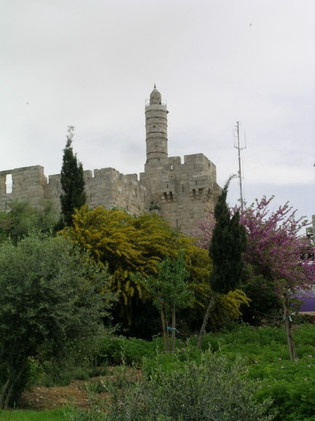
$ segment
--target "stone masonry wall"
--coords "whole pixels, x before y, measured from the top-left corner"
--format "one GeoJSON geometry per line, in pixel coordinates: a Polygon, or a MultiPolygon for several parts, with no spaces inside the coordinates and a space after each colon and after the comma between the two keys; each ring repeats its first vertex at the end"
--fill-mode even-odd
{"type": "MultiPolygon", "coordinates": [[[[220,190],[216,182],[216,166],[202,154],[186,155],[182,164],[180,156],[151,161],[150,165],[146,165],[145,172],[140,174],[140,182],[136,174],[125,175],[112,168],[105,168],[92,171],[84,171],[86,193],[88,205],[92,208],[102,205],[108,208],[118,207],[134,215],[139,215],[144,212],[156,212],[164,218],[174,227],[187,233],[191,232],[204,215],[205,210],[213,207],[220,190]]],[[[60,199],[61,190],[60,174],[45,176],[43,166],[31,166],[0,172],[0,210],[4,211],[9,210],[9,204],[12,200],[29,202],[31,206],[42,209],[48,199],[54,206],[56,212],[60,213],[60,199]],[[8,192],[9,188],[6,184],[9,174],[12,178],[12,193],[8,192]]]]}
{"type": "Polygon", "coordinates": [[[182,165],[180,157],[171,157],[146,165],[145,172],[140,174],[140,180],[146,187],[148,191],[147,199],[151,202],[146,202],[146,208],[158,213],[167,220],[175,228],[187,233],[191,232],[198,224],[198,223],[204,216],[206,209],[213,209],[216,199],[220,192],[220,188],[216,182],[216,166],[202,154],[186,155],[182,165]]]}
{"type": "MultiPolygon", "coordinates": [[[[94,176],[92,171],[84,171],[85,187],[88,205],[93,208],[99,205],[102,205],[108,208],[117,207],[124,209],[130,213],[138,216],[144,209],[146,189],[139,182],[136,174],[128,175],[123,175],[116,170],[111,168],[104,168],[106,169],[94,170],[94,176]]],[[[52,175],[47,178],[44,174],[44,169],[40,166],[34,166],[5,171],[0,172],[0,210],[3,211],[9,210],[9,205],[11,201],[27,201],[32,206],[39,209],[43,209],[45,201],[50,201],[58,214],[60,211],[60,195],[62,191],[60,178],[60,174],[52,175]],[[7,177],[12,176],[12,192],[8,192],[7,177]]]]}
{"type": "Polygon", "coordinates": [[[33,166],[29,167],[25,167],[12,170],[2,171],[0,173],[0,210],[8,210],[9,204],[12,201],[28,201],[31,206],[38,208],[42,208],[45,200],[45,189],[47,185],[47,179],[44,173],[44,168],[40,166],[33,166]],[[12,177],[12,192],[8,192],[8,187],[7,183],[8,177],[12,177]]]}

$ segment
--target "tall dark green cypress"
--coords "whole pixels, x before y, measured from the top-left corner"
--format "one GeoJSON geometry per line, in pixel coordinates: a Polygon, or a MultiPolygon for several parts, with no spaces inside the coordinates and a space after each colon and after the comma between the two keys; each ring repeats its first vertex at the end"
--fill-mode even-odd
{"type": "Polygon", "coordinates": [[[242,280],[243,270],[243,254],[246,250],[247,242],[246,230],[240,223],[240,219],[238,211],[232,215],[226,201],[229,184],[233,176],[231,176],[225,185],[218,199],[214,212],[215,220],[215,224],[209,248],[209,253],[213,263],[213,268],[210,277],[210,283],[213,293],[207,308],[199,334],[198,341],[198,347],[201,348],[211,309],[215,304],[218,294],[225,294],[237,288],[242,280]]]}
{"type": "Polygon", "coordinates": [[[83,168],[82,163],[78,162],[76,154],[73,153],[72,142],[74,126],[69,126],[68,129],[67,141],[63,156],[63,161],[61,173],[61,184],[63,192],[60,196],[61,205],[62,221],[63,225],[68,226],[72,226],[72,216],[75,209],[79,209],[86,202],[85,185],[83,173],[83,168]]]}
{"type": "Polygon", "coordinates": [[[213,263],[213,269],[210,278],[210,282],[213,292],[225,294],[237,288],[242,279],[243,271],[243,254],[246,249],[246,232],[244,226],[240,224],[239,212],[235,212],[232,216],[227,204],[226,200],[230,178],[224,187],[215,207],[214,214],[216,223],[214,228],[212,237],[209,248],[209,253],[213,263]]]}

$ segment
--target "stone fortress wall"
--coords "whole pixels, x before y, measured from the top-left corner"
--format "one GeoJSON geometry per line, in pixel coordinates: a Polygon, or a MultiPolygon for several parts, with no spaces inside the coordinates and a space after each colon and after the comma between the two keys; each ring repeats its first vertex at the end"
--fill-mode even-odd
{"type": "MultiPolygon", "coordinates": [[[[145,110],[146,118],[146,162],[144,172],[140,174],[140,180],[136,174],[125,175],[112,168],[107,168],[84,171],[85,185],[88,206],[93,208],[101,204],[107,208],[118,207],[134,215],[139,215],[144,212],[154,212],[159,214],[163,217],[175,228],[187,233],[192,231],[197,225],[207,208],[213,208],[216,200],[221,190],[216,181],[216,166],[202,153],[185,156],[183,164],[180,157],[168,157],[167,120],[167,107],[162,101],[161,95],[154,86],[145,110]]],[[[45,177],[43,166],[32,166],[3,171],[0,171],[0,210],[4,211],[8,210],[11,201],[26,201],[36,208],[43,208],[46,200],[52,202],[57,212],[60,212],[60,195],[61,191],[60,174],[45,177]]]]}

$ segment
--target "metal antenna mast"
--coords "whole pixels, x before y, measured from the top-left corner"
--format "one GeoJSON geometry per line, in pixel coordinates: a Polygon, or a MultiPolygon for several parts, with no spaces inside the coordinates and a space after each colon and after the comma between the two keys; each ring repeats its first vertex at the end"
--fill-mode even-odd
{"type": "Polygon", "coordinates": [[[240,123],[238,120],[236,123],[236,129],[237,145],[234,145],[234,146],[238,151],[238,162],[239,168],[238,172],[239,180],[240,194],[240,198],[241,208],[243,208],[243,195],[242,176],[241,157],[241,151],[246,148],[246,144],[244,148],[240,146],[240,123]]]}

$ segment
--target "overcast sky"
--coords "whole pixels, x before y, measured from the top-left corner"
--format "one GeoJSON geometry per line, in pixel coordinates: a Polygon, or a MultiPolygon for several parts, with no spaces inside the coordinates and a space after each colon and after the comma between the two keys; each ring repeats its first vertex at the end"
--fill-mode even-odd
{"type": "MultiPolygon", "coordinates": [[[[222,186],[229,176],[238,171],[238,162],[233,133],[237,120],[241,123],[241,146],[248,146],[242,152],[244,197],[248,203],[263,196],[275,195],[274,206],[287,202],[310,219],[315,210],[315,0],[26,0],[0,0],[0,136],[1,142],[0,171],[34,165],[43,165],[46,175],[60,172],[68,125],[75,125],[74,149],[85,169],[112,167],[123,173],[139,173],[143,171],[145,160],[145,132],[144,107],[155,82],[169,108],[168,121],[169,157],[203,152],[216,166],[218,183],[222,186]]],[[[233,180],[228,199],[233,206],[239,197],[239,181],[233,180]]]]}

